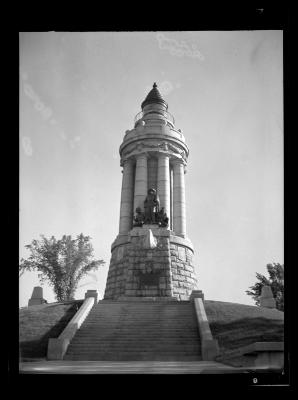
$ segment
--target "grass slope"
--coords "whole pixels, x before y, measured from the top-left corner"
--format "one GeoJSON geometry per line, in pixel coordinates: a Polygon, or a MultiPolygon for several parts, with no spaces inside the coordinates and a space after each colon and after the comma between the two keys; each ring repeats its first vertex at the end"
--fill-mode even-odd
{"type": "Polygon", "coordinates": [[[54,303],[30,307],[19,310],[19,336],[20,356],[23,361],[34,359],[46,358],[47,351],[48,339],[58,337],[81,305],[83,301],[72,301],[74,302],[60,303],[54,303]]]}
{"type": "Polygon", "coordinates": [[[211,331],[214,337],[218,341],[221,353],[259,341],[284,341],[284,313],[275,309],[270,309],[234,303],[205,300],[205,309],[209,322],[211,331]]]}

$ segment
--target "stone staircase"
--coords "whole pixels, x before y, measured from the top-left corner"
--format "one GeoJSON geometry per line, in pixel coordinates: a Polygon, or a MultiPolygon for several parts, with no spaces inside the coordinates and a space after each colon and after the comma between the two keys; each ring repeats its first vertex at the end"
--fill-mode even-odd
{"type": "Polygon", "coordinates": [[[159,361],[201,361],[201,345],[194,307],[190,301],[117,301],[101,300],[93,308],[71,342],[63,360],[92,361],[138,361],[142,360],[159,361]]]}

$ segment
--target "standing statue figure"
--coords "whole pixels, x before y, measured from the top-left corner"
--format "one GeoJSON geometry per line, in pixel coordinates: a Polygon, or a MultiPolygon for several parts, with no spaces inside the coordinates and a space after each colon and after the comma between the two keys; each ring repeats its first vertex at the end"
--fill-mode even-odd
{"type": "Polygon", "coordinates": [[[152,224],[156,223],[155,215],[159,212],[159,199],[156,193],[156,190],[152,188],[149,188],[147,196],[144,202],[145,214],[145,223],[152,223],[152,224]]]}

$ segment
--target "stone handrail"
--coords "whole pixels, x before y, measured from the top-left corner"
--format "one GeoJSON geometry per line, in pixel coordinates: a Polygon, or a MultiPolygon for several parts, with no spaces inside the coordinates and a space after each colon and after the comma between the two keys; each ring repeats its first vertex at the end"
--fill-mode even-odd
{"type": "Polygon", "coordinates": [[[213,339],[209,324],[205,310],[203,303],[203,300],[200,298],[195,298],[194,301],[196,312],[197,318],[199,323],[199,327],[200,335],[202,340],[211,340],[213,339]]]}
{"type": "Polygon", "coordinates": [[[50,338],[48,343],[47,360],[62,360],[65,354],[70,343],[76,332],[80,327],[89,313],[95,302],[95,297],[87,297],[84,301],[82,305],[63,331],[58,338],[50,338]]]}
{"type": "Polygon", "coordinates": [[[217,340],[213,339],[208,320],[205,310],[203,299],[203,293],[199,290],[197,295],[195,290],[190,298],[193,299],[199,330],[201,341],[202,359],[205,361],[213,361],[219,352],[218,344],[217,340]]]}

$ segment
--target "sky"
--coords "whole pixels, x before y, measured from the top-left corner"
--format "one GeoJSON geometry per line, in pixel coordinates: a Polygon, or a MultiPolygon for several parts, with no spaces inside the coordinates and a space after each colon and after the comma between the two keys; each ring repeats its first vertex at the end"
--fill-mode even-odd
{"type": "MultiPolygon", "coordinates": [[[[20,33],[20,195],[19,256],[27,259],[30,253],[24,246],[43,236],[60,238],[65,234],[75,237],[81,233],[91,237],[95,258],[105,260],[99,271],[84,278],[76,292],[76,299],[82,299],[87,289],[98,289],[99,298],[103,298],[111,253],[111,245],[118,233],[122,174],[120,165],[119,148],[127,129],[132,129],[135,115],[141,111],[141,104],[155,81],[169,106],[168,110],[175,118],[176,128],[182,130],[190,151],[185,179],[186,193],[187,235],[194,245],[194,263],[199,285],[208,300],[253,304],[252,299],[244,292],[256,282],[255,272],[266,274],[266,263],[284,263],[283,207],[283,31],[259,30],[255,31],[117,32],[48,32],[20,33]]],[[[26,272],[19,280],[19,304],[26,307],[34,286],[41,286],[37,272],[26,272]]],[[[43,283],[44,298],[49,302],[56,301],[52,288],[43,283]]]]}

